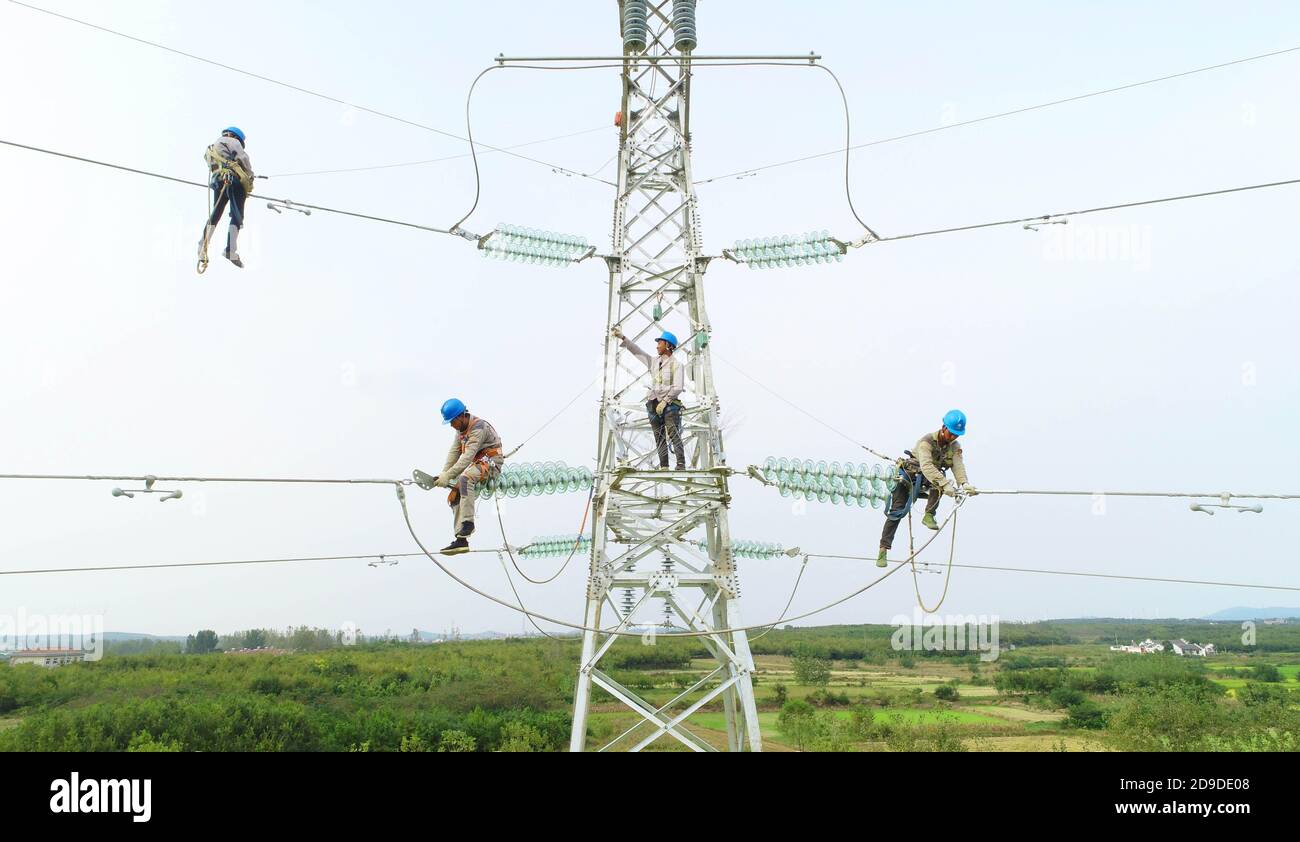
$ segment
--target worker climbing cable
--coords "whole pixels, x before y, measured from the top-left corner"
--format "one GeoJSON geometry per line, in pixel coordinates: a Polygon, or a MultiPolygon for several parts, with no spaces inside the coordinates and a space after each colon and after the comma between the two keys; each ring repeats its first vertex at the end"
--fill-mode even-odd
{"type": "Polygon", "coordinates": [[[237,241],[244,222],[244,210],[246,198],[252,192],[254,177],[250,159],[246,151],[246,136],[240,128],[231,126],[223,130],[219,139],[205,149],[204,158],[209,170],[209,185],[213,194],[212,204],[199,246],[198,271],[201,275],[206,269],[208,262],[208,247],[213,233],[228,203],[230,210],[230,220],[224,257],[241,269],[244,265],[237,251],[237,241]]]}
{"type": "Polygon", "coordinates": [[[954,409],[945,414],[939,431],[926,434],[916,443],[914,451],[905,451],[906,458],[898,460],[898,481],[887,511],[876,564],[879,568],[887,566],[887,556],[901,520],[909,515],[913,505],[923,494],[928,498],[922,524],[933,531],[940,529],[935,517],[942,495],[961,499],[978,494],[978,490],[969,484],[958,438],[966,432],[966,415],[960,410],[954,409]],[[953,476],[950,480],[944,473],[951,468],[953,476]]]}
{"type": "Polygon", "coordinates": [[[685,455],[681,433],[681,413],[683,406],[679,398],[684,389],[684,368],[673,356],[678,345],[677,337],[666,330],[656,341],[657,356],[652,357],[623,335],[621,328],[615,326],[611,332],[621,345],[648,367],[651,377],[651,384],[646,396],[646,406],[658,453],[660,469],[669,468],[669,442],[676,457],[676,470],[686,470],[685,455]]]}
{"type": "Polygon", "coordinates": [[[422,488],[443,487],[450,489],[447,501],[453,512],[453,542],[440,551],[445,555],[458,555],[469,551],[468,539],[475,529],[475,504],[478,486],[499,476],[504,461],[502,440],[493,426],[486,420],[472,415],[461,400],[453,398],[443,403],[441,410],[444,425],[450,424],[457,433],[448,453],[444,466],[437,476],[431,476],[419,471],[415,472],[416,481],[422,488]]]}

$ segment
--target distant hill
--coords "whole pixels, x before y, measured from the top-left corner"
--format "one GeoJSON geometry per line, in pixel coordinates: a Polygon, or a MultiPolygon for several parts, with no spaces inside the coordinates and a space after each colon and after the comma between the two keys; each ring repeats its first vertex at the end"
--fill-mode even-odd
{"type": "Polygon", "coordinates": [[[1247,607],[1234,607],[1208,615],[1203,619],[1220,620],[1262,620],[1279,618],[1300,619],[1300,608],[1270,607],[1255,608],[1247,607]]]}
{"type": "Polygon", "coordinates": [[[144,633],[108,632],[104,632],[103,637],[104,641],[147,640],[178,641],[183,643],[186,639],[186,636],[166,635],[156,635],[144,633]]]}

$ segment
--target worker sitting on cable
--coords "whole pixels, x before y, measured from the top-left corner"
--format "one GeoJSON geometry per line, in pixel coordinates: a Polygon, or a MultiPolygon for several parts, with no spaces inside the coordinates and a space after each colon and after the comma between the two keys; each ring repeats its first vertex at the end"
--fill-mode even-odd
{"type": "Polygon", "coordinates": [[[209,183],[214,195],[213,208],[205,226],[203,238],[200,245],[200,260],[206,265],[207,245],[228,203],[230,208],[230,220],[226,248],[222,255],[242,269],[244,265],[236,250],[239,233],[243,226],[245,200],[252,191],[254,175],[246,148],[245,134],[240,128],[231,126],[223,130],[220,139],[207,148],[204,158],[209,168],[209,183]]]}
{"type": "Polygon", "coordinates": [[[954,409],[945,414],[941,428],[936,432],[925,435],[916,443],[914,451],[905,451],[907,459],[899,460],[898,477],[899,481],[894,490],[881,536],[877,567],[885,567],[887,555],[901,520],[909,515],[911,507],[922,494],[928,494],[925,514],[922,520],[923,525],[932,530],[940,529],[935,517],[942,495],[960,497],[977,495],[979,491],[969,484],[958,438],[966,432],[966,417],[962,411],[954,409]],[[945,477],[945,470],[951,468],[954,479],[945,477]]]}
{"type": "Polygon", "coordinates": [[[681,416],[682,404],[679,397],[684,390],[684,368],[673,356],[678,344],[675,335],[665,330],[656,341],[657,356],[652,357],[623,335],[619,327],[615,326],[612,331],[623,347],[648,366],[651,379],[650,387],[646,397],[646,404],[650,422],[657,448],[660,468],[667,469],[669,465],[669,440],[676,457],[676,470],[685,470],[685,454],[681,433],[681,416]]]}
{"type": "Polygon", "coordinates": [[[475,503],[477,486],[499,475],[504,460],[501,439],[489,421],[471,415],[461,400],[452,397],[442,405],[441,412],[444,424],[450,424],[457,432],[442,470],[434,480],[436,486],[449,488],[448,504],[453,508],[454,541],[440,551],[445,555],[454,555],[469,552],[468,537],[474,532],[475,503]]]}

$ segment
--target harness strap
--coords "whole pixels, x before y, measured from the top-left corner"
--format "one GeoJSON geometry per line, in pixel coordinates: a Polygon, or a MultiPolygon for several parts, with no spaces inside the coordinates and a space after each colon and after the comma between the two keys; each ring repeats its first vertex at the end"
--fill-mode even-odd
{"type": "Polygon", "coordinates": [[[904,506],[897,510],[886,510],[886,518],[892,521],[899,521],[905,516],[910,516],[910,512],[919,495],[924,482],[924,475],[918,470],[914,476],[910,476],[902,467],[898,466],[898,473],[902,480],[910,484],[908,499],[904,506]]]}

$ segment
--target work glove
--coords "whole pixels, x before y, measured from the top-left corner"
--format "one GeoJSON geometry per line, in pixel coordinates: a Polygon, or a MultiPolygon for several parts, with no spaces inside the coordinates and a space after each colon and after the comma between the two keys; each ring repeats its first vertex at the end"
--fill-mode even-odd
{"type": "Polygon", "coordinates": [[[978,489],[968,483],[963,486],[964,493],[968,496],[977,496],[979,493],[978,489]]]}
{"type": "Polygon", "coordinates": [[[663,415],[668,405],[668,401],[660,401],[656,407],[656,414],[663,415]]]}
{"type": "Polygon", "coordinates": [[[611,335],[618,339],[623,339],[623,333],[620,327],[616,325],[611,330],[611,335]]]}
{"type": "Polygon", "coordinates": [[[956,498],[957,494],[957,491],[954,483],[948,482],[941,487],[941,491],[944,496],[956,498]]]}
{"type": "Polygon", "coordinates": [[[434,480],[435,487],[451,488],[452,484],[451,480],[439,474],[434,480]]]}

